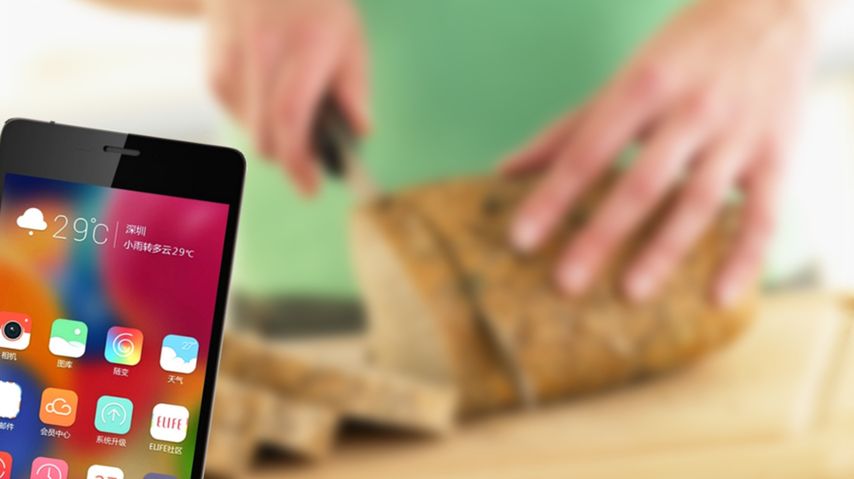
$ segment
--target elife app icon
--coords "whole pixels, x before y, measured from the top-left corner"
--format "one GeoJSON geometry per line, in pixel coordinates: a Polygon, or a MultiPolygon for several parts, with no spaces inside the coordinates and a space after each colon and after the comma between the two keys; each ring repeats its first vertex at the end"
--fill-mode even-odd
{"type": "Polygon", "coordinates": [[[122,365],[133,366],[138,364],[141,358],[143,343],[143,333],[137,329],[120,327],[111,327],[108,332],[105,348],[105,359],[111,363],[122,365]]]}
{"type": "Polygon", "coordinates": [[[153,410],[150,431],[151,437],[157,440],[179,443],[185,440],[188,431],[189,413],[188,409],[182,406],[166,404],[161,403],[156,405],[153,410]]]}

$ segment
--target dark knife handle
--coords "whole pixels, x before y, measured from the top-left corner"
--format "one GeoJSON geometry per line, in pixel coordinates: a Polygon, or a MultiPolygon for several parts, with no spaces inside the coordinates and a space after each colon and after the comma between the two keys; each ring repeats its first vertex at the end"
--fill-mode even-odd
{"type": "Polygon", "coordinates": [[[334,99],[328,97],[321,105],[315,120],[312,132],[312,139],[314,152],[328,174],[333,177],[340,178],[346,174],[346,162],[356,145],[356,137],[350,125],[338,104],[334,99]]]}

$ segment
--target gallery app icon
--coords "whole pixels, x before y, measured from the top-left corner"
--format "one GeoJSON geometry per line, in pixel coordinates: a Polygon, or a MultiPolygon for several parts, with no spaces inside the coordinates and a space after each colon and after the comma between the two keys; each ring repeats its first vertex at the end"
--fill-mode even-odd
{"type": "Polygon", "coordinates": [[[12,472],[12,457],[9,453],[4,451],[0,451],[0,479],[10,479],[12,472]]]}
{"type": "Polygon", "coordinates": [[[86,479],[124,479],[124,473],[121,469],[114,467],[99,465],[93,465],[88,469],[86,479]]]}
{"type": "Polygon", "coordinates": [[[68,479],[68,466],[65,461],[58,459],[39,457],[33,461],[30,475],[30,479],[68,479]]]}
{"type": "Polygon", "coordinates": [[[133,404],[129,399],[110,396],[101,396],[98,401],[96,407],[95,426],[98,431],[113,434],[123,435],[128,433],[131,427],[133,412],[133,404]]]}
{"type": "Polygon", "coordinates": [[[32,321],[28,315],[22,313],[10,312],[0,312],[0,348],[15,350],[23,350],[27,349],[30,343],[32,321]]]}
{"type": "Polygon", "coordinates": [[[181,406],[161,403],[155,406],[153,410],[150,432],[152,438],[159,440],[177,443],[184,441],[187,435],[189,418],[189,412],[187,408],[181,406]]]}
{"type": "Polygon", "coordinates": [[[20,411],[22,391],[19,385],[13,382],[0,381],[0,418],[5,419],[15,419],[18,415],[20,411]]]}
{"type": "Polygon", "coordinates": [[[85,353],[88,334],[88,326],[83,322],[64,319],[58,319],[53,322],[49,344],[49,350],[53,355],[74,358],[81,358],[85,353]]]}
{"type": "Polygon", "coordinates": [[[163,370],[170,372],[189,374],[196,370],[199,351],[199,343],[195,338],[176,335],[169,335],[164,338],[161,351],[160,365],[163,370]]]}
{"type": "Polygon", "coordinates": [[[48,388],[43,391],[39,415],[40,419],[44,424],[62,427],[69,427],[75,423],[78,403],[78,395],[73,391],[54,388],[48,388]]]}
{"type": "Polygon", "coordinates": [[[139,363],[141,356],[143,344],[143,335],[141,331],[132,328],[116,327],[111,327],[108,332],[105,348],[105,358],[110,362],[114,364],[133,366],[139,363]]]}

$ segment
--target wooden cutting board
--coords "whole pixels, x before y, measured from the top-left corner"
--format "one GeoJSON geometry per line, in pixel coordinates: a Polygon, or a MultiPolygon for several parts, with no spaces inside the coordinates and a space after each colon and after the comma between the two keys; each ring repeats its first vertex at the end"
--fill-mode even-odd
{"type": "Polygon", "coordinates": [[[854,332],[851,313],[840,306],[839,296],[828,294],[800,294],[766,298],[762,303],[759,321],[748,333],[724,350],[691,367],[647,382],[555,405],[538,411],[500,415],[463,425],[456,434],[442,440],[418,440],[391,436],[343,438],[338,450],[328,462],[314,466],[270,463],[248,477],[255,479],[282,477],[307,479],[338,478],[594,478],[755,478],[854,478],[854,332]]]}

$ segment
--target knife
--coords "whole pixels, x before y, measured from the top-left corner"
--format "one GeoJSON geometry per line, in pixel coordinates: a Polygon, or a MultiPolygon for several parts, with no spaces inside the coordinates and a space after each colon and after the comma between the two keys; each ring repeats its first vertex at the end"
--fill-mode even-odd
{"type": "Polygon", "coordinates": [[[315,153],[327,173],[334,178],[340,179],[354,195],[359,202],[366,202],[378,197],[382,192],[363,164],[357,157],[358,138],[337,102],[329,96],[322,104],[315,121],[312,140],[315,153]]]}

